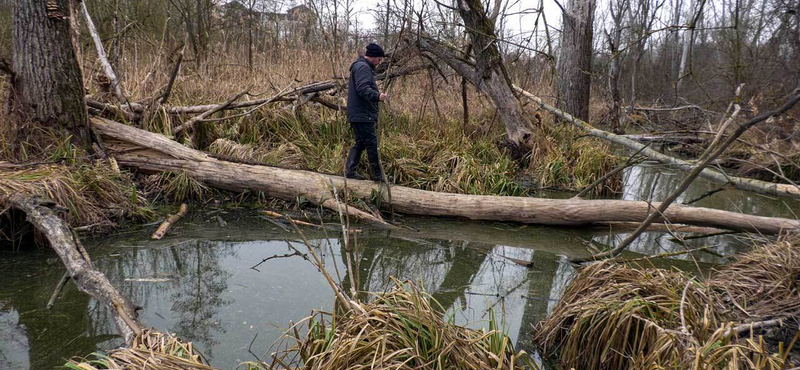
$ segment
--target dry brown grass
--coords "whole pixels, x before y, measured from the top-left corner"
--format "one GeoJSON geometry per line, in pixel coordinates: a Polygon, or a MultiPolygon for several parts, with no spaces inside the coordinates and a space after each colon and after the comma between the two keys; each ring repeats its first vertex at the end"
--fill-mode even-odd
{"type": "Polygon", "coordinates": [[[598,262],[582,268],[553,310],[553,315],[539,325],[535,340],[549,356],[557,355],[563,368],[600,369],[779,369],[784,367],[792,343],[784,343],[776,349],[757,334],[741,337],[732,334],[735,325],[778,318],[797,319],[800,315],[800,296],[796,282],[800,272],[800,259],[796,247],[797,240],[782,240],[756,249],[743,255],[734,263],[718,272],[708,282],[700,282],[682,272],[643,267],[615,261],[598,262]]]}
{"type": "Polygon", "coordinates": [[[0,209],[5,209],[5,202],[11,195],[19,193],[39,195],[54,202],[63,208],[65,218],[71,227],[86,226],[95,231],[106,231],[115,226],[117,221],[124,219],[147,219],[152,217],[152,211],[144,197],[140,194],[128,173],[120,172],[108,163],[98,162],[93,164],[79,165],[64,165],[60,164],[40,165],[29,168],[21,167],[0,168],[0,209]]]}
{"type": "Polygon", "coordinates": [[[342,315],[317,313],[288,329],[284,340],[276,344],[279,350],[268,363],[251,364],[252,368],[324,370],[328,369],[427,370],[461,369],[466,370],[532,369],[538,367],[525,352],[515,352],[509,338],[497,326],[492,315],[488,331],[469,329],[444,320],[444,311],[432,297],[421,291],[412,283],[395,281],[395,286],[390,291],[376,294],[370,303],[358,303],[358,309],[352,309],[342,315]],[[300,331],[304,325],[307,331],[301,335],[300,331]]]}
{"type": "Polygon", "coordinates": [[[95,353],[83,359],[72,359],[64,367],[71,370],[143,370],[147,369],[160,370],[217,370],[208,364],[207,360],[194,347],[191,342],[184,343],[172,334],[166,334],[151,330],[145,330],[135,338],[130,348],[121,348],[109,351],[107,354],[95,353]]]}

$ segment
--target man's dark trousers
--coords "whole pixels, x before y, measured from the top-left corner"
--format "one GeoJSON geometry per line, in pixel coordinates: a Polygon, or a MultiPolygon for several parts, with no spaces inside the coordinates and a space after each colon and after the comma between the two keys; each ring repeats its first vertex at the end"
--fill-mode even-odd
{"type": "Polygon", "coordinates": [[[383,174],[380,167],[378,149],[378,143],[375,126],[375,122],[350,122],[355,135],[355,144],[350,151],[347,159],[346,170],[348,176],[355,174],[357,166],[362,156],[362,152],[366,150],[373,176],[373,180],[379,181],[382,180],[383,174]]]}

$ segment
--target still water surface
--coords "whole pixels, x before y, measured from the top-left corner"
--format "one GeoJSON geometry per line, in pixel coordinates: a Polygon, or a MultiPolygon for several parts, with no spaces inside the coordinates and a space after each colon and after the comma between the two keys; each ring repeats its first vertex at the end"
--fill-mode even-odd
{"type": "MultiPolygon", "coordinates": [[[[260,218],[257,211],[204,208],[183,219],[163,241],[149,241],[150,227],[113,236],[84,240],[97,266],[143,310],[139,313],[143,322],[159,330],[177,333],[181,338],[194,342],[217,368],[234,369],[239,362],[254,360],[247,349],[252,340],[252,351],[262,355],[292,321],[296,322],[316,310],[331,310],[334,296],[319,272],[307,262],[297,257],[270,260],[253,269],[253,265],[270,256],[291,253],[288,242],[303,250],[296,234],[286,232],[260,218]],[[229,224],[221,228],[217,215],[229,224]]],[[[419,282],[460,324],[484,328],[492,308],[518,349],[530,350],[531,326],[548,315],[575,271],[566,258],[587,255],[585,240],[613,245],[626,236],[622,233],[611,233],[608,228],[560,228],[417,218],[402,219],[408,229],[391,232],[366,228],[357,234],[361,253],[359,290],[377,292],[391,288],[391,277],[419,282]]],[[[69,357],[117,347],[120,343],[107,310],[80,292],[70,282],[52,310],[45,309],[48,299],[65,269],[49,250],[0,255],[0,369],[49,369],[62,364],[69,357]]],[[[781,201],[737,191],[724,191],[702,200],[695,205],[770,216],[794,217],[800,210],[798,203],[781,201]]],[[[676,174],[659,167],[640,165],[625,172],[622,199],[662,199],[681,179],[676,174]]],[[[713,253],[700,252],[662,260],[658,264],[694,271],[708,268],[748,244],[739,237],[727,235],[688,242],[692,246],[712,246],[713,253]]],[[[328,269],[342,278],[347,289],[349,278],[337,233],[305,230],[313,246],[324,258],[328,269]]],[[[664,233],[653,232],[645,235],[631,247],[633,252],[651,254],[685,249],[664,233]]],[[[699,181],[678,202],[687,201],[713,189],[714,185],[699,181]]]]}

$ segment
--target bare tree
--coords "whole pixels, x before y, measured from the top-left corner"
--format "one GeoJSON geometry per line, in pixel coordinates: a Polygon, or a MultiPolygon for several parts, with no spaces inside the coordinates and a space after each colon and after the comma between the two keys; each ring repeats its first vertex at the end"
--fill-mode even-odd
{"type": "Polygon", "coordinates": [[[583,120],[589,120],[589,102],[591,83],[591,72],[593,27],[594,15],[596,4],[596,0],[568,0],[566,9],[562,7],[562,31],[560,52],[556,67],[557,73],[557,84],[558,106],[568,112],[583,120]]]}
{"type": "Polygon", "coordinates": [[[606,32],[606,36],[611,56],[611,61],[609,67],[608,78],[609,90],[611,94],[611,106],[610,110],[612,130],[615,133],[620,134],[624,132],[621,123],[621,96],[619,87],[619,83],[621,72],[621,65],[622,53],[620,50],[620,45],[623,28],[622,21],[630,5],[629,0],[621,0],[617,1],[609,1],[609,10],[613,23],[612,33],[606,32]]]}
{"type": "Polygon", "coordinates": [[[695,34],[695,29],[698,22],[702,15],[706,0],[693,0],[691,8],[692,10],[689,21],[686,26],[687,29],[684,33],[683,47],[681,56],[680,69],[676,86],[676,93],[680,94],[685,79],[691,71],[691,57],[695,34]]]}
{"type": "Polygon", "coordinates": [[[463,22],[471,41],[474,59],[474,63],[469,56],[460,56],[443,44],[423,35],[418,40],[421,51],[433,54],[452,68],[471,83],[479,90],[487,94],[498,109],[498,115],[505,126],[508,144],[519,156],[529,151],[531,145],[530,141],[533,135],[532,125],[525,115],[518,99],[515,95],[504,63],[502,54],[497,46],[497,37],[495,31],[495,26],[490,17],[484,9],[480,0],[458,0],[456,8],[463,22]]]}

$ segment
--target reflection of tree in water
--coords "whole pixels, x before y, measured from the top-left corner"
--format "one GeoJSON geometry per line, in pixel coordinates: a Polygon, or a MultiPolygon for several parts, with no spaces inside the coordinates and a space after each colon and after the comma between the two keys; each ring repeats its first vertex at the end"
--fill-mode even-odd
{"type": "MultiPolygon", "coordinates": [[[[453,242],[440,240],[434,241],[406,239],[362,239],[360,266],[361,270],[359,286],[361,291],[375,292],[386,291],[392,287],[391,276],[401,280],[411,280],[416,282],[433,294],[446,310],[455,302],[457,298],[463,295],[482,263],[485,253],[453,242]]],[[[349,281],[345,278],[344,286],[349,288],[349,281]]]]}
{"type": "Polygon", "coordinates": [[[547,317],[550,313],[555,303],[560,297],[574,270],[563,258],[561,262],[554,256],[536,259],[535,268],[528,271],[529,284],[527,294],[519,332],[517,339],[517,349],[532,352],[534,348],[532,340],[534,325],[547,317]]]}
{"type": "Polygon", "coordinates": [[[487,258],[486,253],[467,246],[466,241],[457,247],[451,242],[445,242],[451,246],[448,250],[447,260],[451,264],[441,284],[433,296],[441,305],[446,310],[450,309],[460,298],[462,310],[466,308],[467,299],[465,295],[487,258]]]}
{"type": "MultiPolygon", "coordinates": [[[[429,291],[438,287],[441,280],[448,267],[448,263],[444,260],[445,250],[432,243],[423,245],[413,240],[393,239],[366,239],[360,239],[360,258],[359,265],[361,269],[359,285],[359,290],[366,292],[379,292],[388,290],[392,287],[391,276],[401,280],[411,280],[420,283],[429,291]]],[[[349,290],[349,271],[345,271],[343,286],[349,290]]],[[[345,256],[342,256],[340,266],[345,264],[345,256]]]]}
{"type": "Polygon", "coordinates": [[[180,289],[173,292],[171,296],[173,301],[172,311],[179,314],[178,322],[170,330],[176,333],[184,340],[202,343],[207,357],[213,357],[212,351],[215,345],[220,343],[214,339],[213,332],[225,332],[220,320],[215,319],[222,307],[229,305],[231,301],[222,299],[221,295],[228,287],[227,280],[232,275],[223,269],[220,263],[222,254],[235,253],[235,248],[220,248],[227,243],[211,242],[198,242],[194,248],[185,248],[180,252],[182,268],[180,289]]]}
{"type": "MultiPolygon", "coordinates": [[[[171,307],[172,312],[178,315],[174,327],[166,329],[186,340],[201,343],[207,355],[212,358],[212,349],[217,342],[213,340],[214,332],[224,331],[222,323],[215,319],[222,307],[232,303],[221,298],[221,294],[227,289],[227,279],[232,275],[221,267],[222,258],[238,253],[231,243],[225,242],[188,240],[165,248],[144,248],[120,249],[121,257],[100,259],[96,262],[100,268],[134,303],[143,307],[147,310],[155,310],[159,307],[171,307]],[[161,283],[125,281],[132,278],[166,278],[170,281],[161,283]]],[[[116,333],[109,310],[93,301],[89,305],[90,324],[87,330],[94,335],[106,333],[116,333]]]]}

